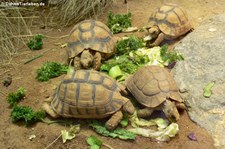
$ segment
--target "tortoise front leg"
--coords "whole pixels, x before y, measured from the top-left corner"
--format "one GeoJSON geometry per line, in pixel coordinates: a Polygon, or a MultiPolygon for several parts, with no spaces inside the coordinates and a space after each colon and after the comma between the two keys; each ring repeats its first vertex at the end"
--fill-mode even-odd
{"type": "Polygon", "coordinates": [[[142,118],[146,117],[151,116],[152,112],[153,114],[154,109],[150,108],[146,108],[142,109],[139,109],[137,112],[137,116],[141,118],[142,118]]]}
{"type": "Polygon", "coordinates": [[[152,47],[160,45],[160,43],[164,40],[165,36],[165,34],[161,32],[158,36],[156,40],[151,44],[150,43],[149,47],[152,47]]]}
{"type": "Polygon", "coordinates": [[[80,57],[79,59],[79,57],[75,57],[74,60],[74,69],[77,70],[81,69],[80,57]]]}
{"type": "Polygon", "coordinates": [[[105,125],[108,130],[113,130],[119,123],[122,119],[123,117],[123,115],[121,111],[119,111],[114,114],[112,116],[106,123],[105,125]]]}
{"type": "Polygon", "coordinates": [[[94,56],[94,60],[93,67],[94,70],[99,70],[101,65],[101,54],[98,52],[96,52],[94,56]]]}

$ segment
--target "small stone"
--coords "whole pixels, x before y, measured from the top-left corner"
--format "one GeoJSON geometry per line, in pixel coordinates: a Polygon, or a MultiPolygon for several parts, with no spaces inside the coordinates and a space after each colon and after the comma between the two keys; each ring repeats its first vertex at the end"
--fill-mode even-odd
{"type": "Polygon", "coordinates": [[[213,32],[217,31],[217,29],[215,28],[209,28],[208,31],[213,32]]]}
{"type": "Polygon", "coordinates": [[[197,141],[197,139],[196,135],[192,132],[188,134],[188,138],[193,141],[197,141]]]}
{"type": "Polygon", "coordinates": [[[32,141],[35,137],[36,139],[36,135],[33,134],[29,136],[29,140],[32,141]]]}
{"type": "Polygon", "coordinates": [[[7,87],[12,83],[12,76],[9,74],[7,74],[3,79],[3,84],[6,88],[7,87]]]}

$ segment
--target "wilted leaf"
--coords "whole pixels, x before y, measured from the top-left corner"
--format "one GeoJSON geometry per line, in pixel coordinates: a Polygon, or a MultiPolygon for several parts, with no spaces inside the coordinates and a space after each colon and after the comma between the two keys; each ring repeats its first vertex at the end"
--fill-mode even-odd
{"type": "Polygon", "coordinates": [[[141,135],[145,137],[154,138],[159,141],[169,141],[171,137],[173,137],[177,134],[179,129],[178,124],[174,123],[171,124],[166,128],[162,130],[157,131],[149,129],[141,128],[133,128],[128,130],[136,134],[141,135]]]}
{"type": "Polygon", "coordinates": [[[80,126],[78,125],[73,125],[75,126],[71,126],[69,131],[65,130],[62,130],[61,132],[63,143],[64,143],[68,140],[73,140],[71,139],[75,138],[77,132],[78,133],[80,130],[80,126]]]}

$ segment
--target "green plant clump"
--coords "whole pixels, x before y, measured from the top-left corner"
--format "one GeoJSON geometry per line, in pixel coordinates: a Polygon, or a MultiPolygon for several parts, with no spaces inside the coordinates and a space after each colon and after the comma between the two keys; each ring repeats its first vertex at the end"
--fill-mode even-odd
{"type": "Polygon", "coordinates": [[[168,62],[168,64],[170,64],[174,62],[184,60],[184,59],[183,55],[182,55],[176,51],[171,51],[169,52],[167,51],[168,47],[169,46],[165,45],[161,47],[160,54],[161,57],[164,62],[168,62]]]}
{"type": "Polygon", "coordinates": [[[131,55],[133,56],[125,55],[118,56],[116,57],[107,61],[106,61],[101,65],[100,70],[101,71],[109,72],[111,68],[115,66],[119,66],[120,69],[124,72],[129,74],[133,74],[137,69],[147,63],[149,60],[147,56],[139,56],[135,54],[131,55]]]}
{"type": "Polygon", "coordinates": [[[43,40],[43,36],[44,35],[38,34],[34,37],[33,37],[28,41],[27,46],[32,50],[38,50],[42,49],[43,43],[42,38],[43,40]]]}
{"type": "Polygon", "coordinates": [[[55,62],[46,62],[46,64],[45,62],[41,68],[37,70],[37,74],[36,79],[39,81],[47,81],[52,78],[60,76],[62,74],[67,73],[68,69],[68,66],[67,65],[63,65],[59,63],[55,62]]]}
{"type": "Polygon", "coordinates": [[[134,73],[140,66],[142,66],[148,62],[149,62],[149,60],[148,56],[144,55],[139,55],[132,51],[136,51],[136,50],[145,46],[145,42],[141,39],[133,35],[129,36],[129,37],[118,42],[116,46],[116,54],[117,56],[103,63],[100,68],[100,71],[104,71],[109,72],[111,68],[115,66],[119,66],[119,67],[122,71],[123,72],[130,74],[134,73]]]}
{"type": "Polygon", "coordinates": [[[122,30],[132,26],[131,19],[131,14],[130,12],[126,14],[114,14],[110,11],[108,15],[108,20],[107,25],[113,33],[118,33],[124,31],[122,30]]]}
{"type": "Polygon", "coordinates": [[[135,36],[136,35],[132,35],[130,36],[126,39],[119,41],[116,46],[116,54],[118,55],[122,55],[138,49],[139,48],[141,48],[145,46],[145,42],[141,39],[135,36]]]}
{"type": "Polygon", "coordinates": [[[25,126],[28,126],[38,121],[42,121],[46,116],[45,112],[43,111],[39,111],[37,112],[33,111],[33,109],[29,107],[25,106],[14,106],[11,112],[11,116],[12,122],[24,121],[25,122],[25,126]]]}
{"type": "Polygon", "coordinates": [[[7,97],[7,100],[10,105],[10,106],[14,106],[25,97],[25,91],[23,87],[20,87],[15,93],[13,92],[9,93],[7,97]]]}

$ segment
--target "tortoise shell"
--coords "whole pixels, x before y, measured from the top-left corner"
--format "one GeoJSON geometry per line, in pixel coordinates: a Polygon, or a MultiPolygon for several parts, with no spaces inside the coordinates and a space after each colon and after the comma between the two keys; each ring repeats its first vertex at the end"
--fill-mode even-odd
{"type": "Polygon", "coordinates": [[[166,100],[171,99],[178,102],[182,102],[182,100],[179,94],[179,91],[175,81],[169,72],[169,71],[164,68],[157,66],[152,66],[154,65],[150,66],[146,66],[139,69],[137,71],[127,82],[127,87],[128,89],[138,102],[147,107],[151,107],[152,108],[156,107],[166,100]]]}
{"type": "Polygon", "coordinates": [[[174,38],[175,38],[182,35],[186,33],[191,29],[192,29],[192,26],[188,18],[186,11],[181,7],[175,4],[165,4],[156,10],[150,17],[147,24],[147,28],[150,28],[154,26],[158,26],[161,31],[165,34],[167,39],[174,38]]]}
{"type": "Polygon", "coordinates": [[[51,104],[52,109],[59,115],[63,117],[86,118],[103,118],[108,116],[112,114],[121,109],[121,108],[127,100],[121,96],[120,91],[121,91],[116,81],[104,74],[97,71],[91,70],[78,70],[68,74],[60,84],[57,89],[53,97],[51,104]]]}
{"type": "Polygon", "coordinates": [[[67,54],[69,59],[73,58],[79,54],[85,49],[89,49],[100,52],[100,53],[104,53],[109,56],[108,57],[112,55],[115,51],[115,38],[114,38],[112,33],[108,27],[104,24],[101,22],[94,20],[85,20],[75,25],[70,34],[68,43],[67,54]]]}

